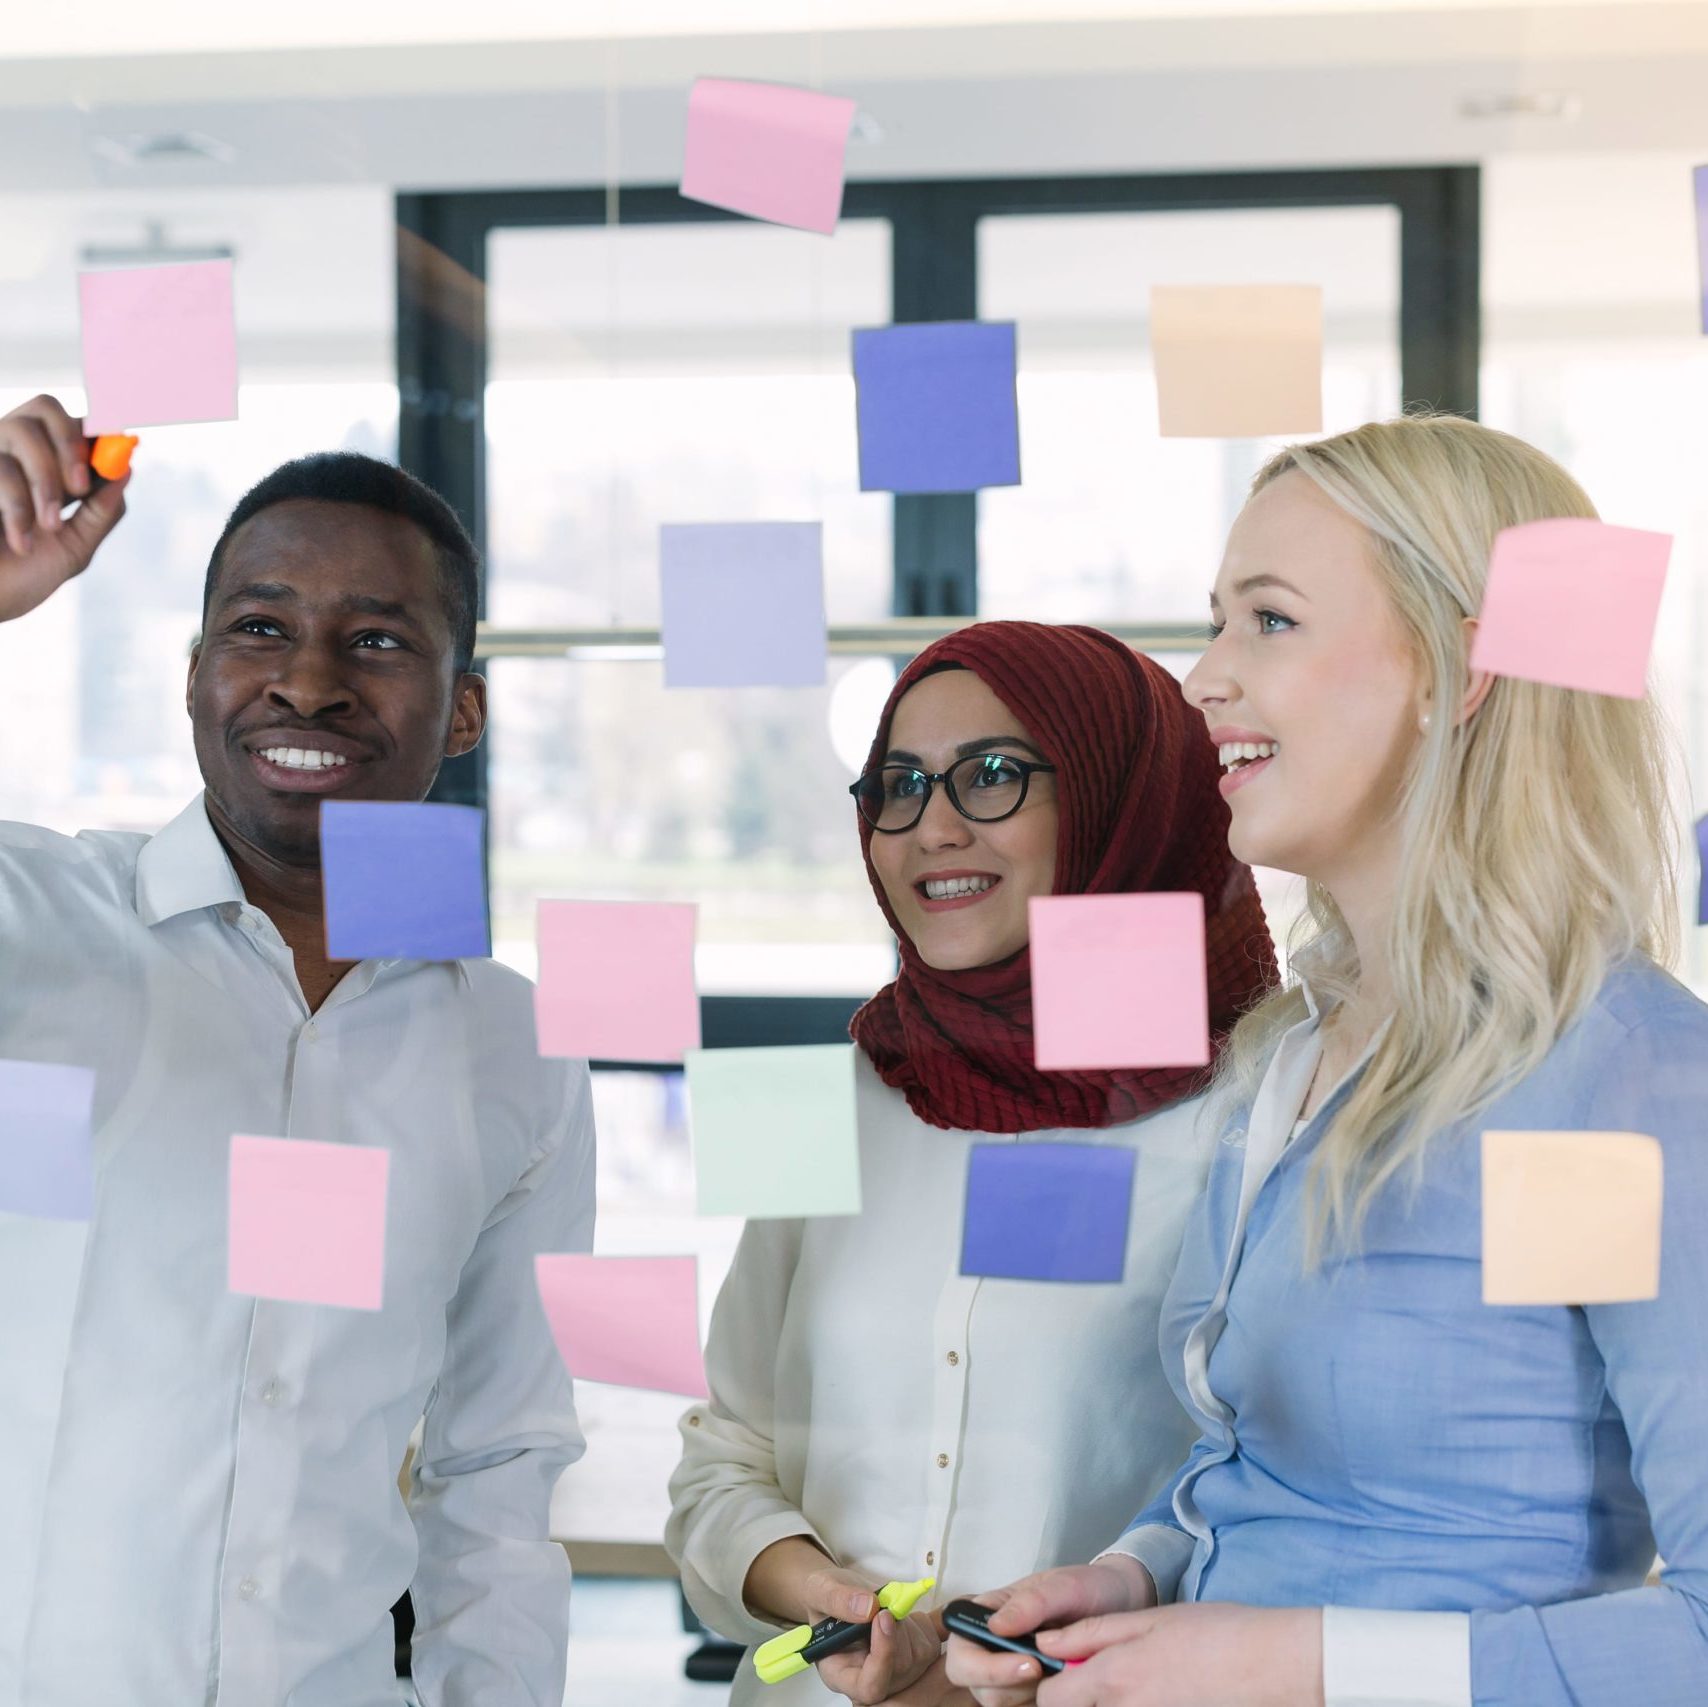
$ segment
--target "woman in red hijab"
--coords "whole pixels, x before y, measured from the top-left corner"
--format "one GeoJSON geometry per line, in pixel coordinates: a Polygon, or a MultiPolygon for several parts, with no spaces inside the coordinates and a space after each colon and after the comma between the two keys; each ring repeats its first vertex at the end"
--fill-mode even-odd
{"type": "Polygon", "coordinates": [[[854,1017],[863,1209],[857,1217],[749,1223],[715,1313],[706,1358],[712,1398],[687,1412],[667,1538],[691,1602],[710,1627],[751,1644],[827,1617],[874,1622],[869,1641],[771,1687],[744,1664],[731,1703],[888,1702],[907,1707],[967,1707],[972,1698],[947,1683],[933,1608],[982,1584],[1096,1554],[1175,1467],[1195,1432],[1167,1388],[1156,1347],[1158,1309],[1214,1137],[1199,1129],[1197,1093],[1209,1069],[1040,1070],[1034,1063],[1027,903],[1047,894],[1195,891],[1205,897],[1212,1047],[1277,975],[1251,872],[1229,855],[1217,756],[1171,675],[1111,636],[1090,628],[998,621],[974,625],[933,644],[897,680],[854,797],[869,876],[900,948],[900,974],[854,1017]],[[963,1205],[972,1150],[979,1145],[1083,1145],[1134,1152],[1121,1279],[1081,1284],[962,1275],[963,1205]],[[935,1577],[936,1590],[899,1623],[872,1598],[886,1581],[935,1577]]]}

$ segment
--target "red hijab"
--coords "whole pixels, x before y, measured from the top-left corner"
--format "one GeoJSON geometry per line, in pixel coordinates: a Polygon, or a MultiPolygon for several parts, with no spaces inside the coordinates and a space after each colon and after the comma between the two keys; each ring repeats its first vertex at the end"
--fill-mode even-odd
{"type": "MultiPolygon", "coordinates": [[[[1055,882],[1056,893],[1200,892],[1205,899],[1213,1056],[1241,1011],[1277,981],[1277,963],[1251,871],[1227,850],[1228,810],[1217,789],[1220,766],[1202,721],[1167,671],[1107,633],[1088,627],[1001,621],[975,624],[933,643],[902,672],[886,704],[867,766],[882,763],[897,702],[922,676],[951,665],[973,670],[1009,709],[1055,770],[1059,817],[1055,882]]],[[[850,1032],[887,1084],[902,1089],[920,1119],[946,1129],[1004,1132],[1103,1127],[1128,1122],[1191,1094],[1208,1079],[1203,1067],[1045,1073],[1034,1065],[1029,949],[991,966],[959,971],[935,971],[923,962],[893,913],[870,858],[871,827],[858,822],[869,878],[900,950],[900,974],[854,1015],[850,1032]]]]}

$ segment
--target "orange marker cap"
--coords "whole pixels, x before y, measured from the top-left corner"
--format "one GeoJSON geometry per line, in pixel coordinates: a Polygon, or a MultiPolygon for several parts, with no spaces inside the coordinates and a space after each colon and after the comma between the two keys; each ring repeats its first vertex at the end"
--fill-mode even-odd
{"type": "Polygon", "coordinates": [[[108,481],[119,481],[129,472],[131,456],[139,441],[138,436],[125,434],[101,434],[94,439],[90,454],[90,466],[94,473],[108,481]]]}

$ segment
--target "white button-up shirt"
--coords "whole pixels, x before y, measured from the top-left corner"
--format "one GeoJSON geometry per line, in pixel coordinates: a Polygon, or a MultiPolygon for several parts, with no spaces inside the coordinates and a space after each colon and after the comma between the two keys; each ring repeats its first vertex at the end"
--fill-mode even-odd
{"type": "MultiPolygon", "coordinates": [[[[1203,1182],[1214,1140],[1199,1128],[1196,1099],[1117,1128],[996,1135],[932,1128],[856,1054],[863,1212],[855,1216],[749,1222],[716,1307],[706,1356],[711,1402],[691,1407],[681,1424],[685,1455],[671,1483],[674,1507],[666,1537],[695,1610],[719,1632],[755,1645],[778,1632],[743,1606],[742,1585],[757,1553],[785,1536],[807,1535],[874,1584],[933,1575],[939,1586],[921,1607],[996,1587],[1038,1568],[1084,1560],[1166,1481],[1196,1432],[1167,1385],[1158,1348],[1158,1319],[1188,1210],[1203,1182]],[[1124,1276],[1119,1284],[1062,1284],[962,1276],[960,1258],[968,1157],[975,1143],[1123,1145],[1136,1153],[1124,1276]]],[[[729,1700],[734,1706],[799,1707],[836,1700],[810,1669],[779,1686],[762,1686],[745,1658],[729,1700]]]]}
{"type": "Polygon", "coordinates": [[[0,1057],[94,1068],[96,1207],[89,1225],[0,1214],[0,1695],[4,1706],[395,1707],[390,1606],[407,1589],[417,1608],[416,1679],[424,1704],[559,1704],[563,1690],[569,1571],[547,1528],[551,1487],[582,1449],[569,1386],[535,1296],[534,1254],[592,1246],[594,1143],[586,1067],[537,1057],[529,983],[492,962],[360,962],[311,1017],[286,943],[250,905],[199,799],[156,837],[0,826],[0,1057]],[[391,1157],[384,1306],[375,1312],[255,1300],[226,1290],[228,1147],[234,1133],[386,1146],[391,1157]],[[413,1425],[426,1413],[407,1511],[395,1481],[413,1425]]]}

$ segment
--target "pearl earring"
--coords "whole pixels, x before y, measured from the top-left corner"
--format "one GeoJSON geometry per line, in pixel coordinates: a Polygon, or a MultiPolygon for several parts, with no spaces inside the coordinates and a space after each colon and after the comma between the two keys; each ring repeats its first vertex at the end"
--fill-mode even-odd
{"type": "Polygon", "coordinates": [[[1432,714],[1426,711],[1421,714],[1419,722],[1420,730],[1425,733],[1429,732],[1432,722],[1432,714]]]}

